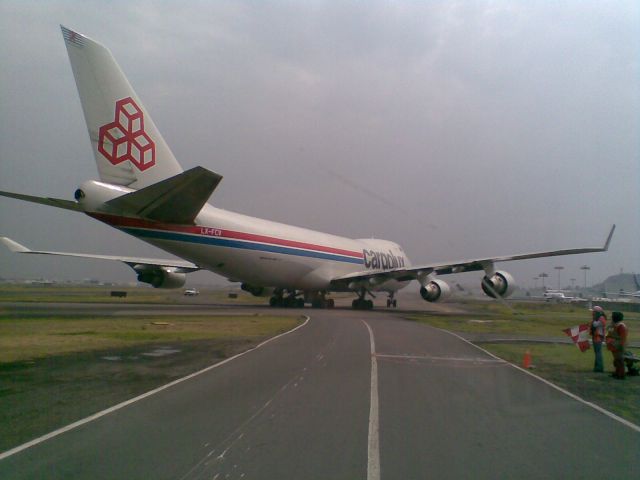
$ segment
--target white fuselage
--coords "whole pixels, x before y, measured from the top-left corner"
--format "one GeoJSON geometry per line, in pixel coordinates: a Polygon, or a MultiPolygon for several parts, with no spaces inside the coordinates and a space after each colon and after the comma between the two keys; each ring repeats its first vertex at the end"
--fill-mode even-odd
{"type": "MultiPolygon", "coordinates": [[[[390,241],[374,239],[351,239],[244,215],[206,205],[197,217],[194,225],[173,225],[101,214],[89,214],[100,220],[155,246],[234,281],[240,281],[257,286],[307,290],[331,290],[331,280],[356,272],[375,272],[410,266],[410,262],[399,245],[390,241]]],[[[370,290],[395,291],[409,283],[392,280],[376,286],[370,286],[370,290]]]]}

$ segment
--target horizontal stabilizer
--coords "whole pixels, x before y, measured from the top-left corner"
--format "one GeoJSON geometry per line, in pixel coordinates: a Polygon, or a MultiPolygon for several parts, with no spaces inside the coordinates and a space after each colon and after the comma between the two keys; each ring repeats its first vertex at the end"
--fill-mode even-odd
{"type": "Polygon", "coordinates": [[[153,266],[174,268],[177,272],[186,273],[196,271],[200,269],[196,264],[182,260],[170,260],[132,257],[103,255],[79,253],[50,251],[40,251],[32,250],[9,238],[5,237],[0,237],[0,243],[4,244],[11,251],[15,253],[66,256],[70,257],[87,258],[105,260],[120,261],[132,267],[139,266],[153,266]]]}
{"type": "Polygon", "coordinates": [[[0,191],[0,196],[3,196],[30,202],[42,204],[75,211],[83,211],[80,205],[74,201],[45,197],[40,197],[3,191],[0,191]]]}
{"type": "Polygon", "coordinates": [[[110,209],[116,209],[127,215],[132,215],[142,218],[162,222],[170,223],[191,224],[211,195],[221,180],[221,176],[202,167],[196,167],[177,175],[144,188],[106,202],[110,209]]]}

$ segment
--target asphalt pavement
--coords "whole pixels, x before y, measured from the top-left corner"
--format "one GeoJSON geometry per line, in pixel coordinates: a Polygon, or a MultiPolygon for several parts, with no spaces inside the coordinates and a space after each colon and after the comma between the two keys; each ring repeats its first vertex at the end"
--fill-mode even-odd
{"type": "Polygon", "coordinates": [[[304,326],[232,361],[0,460],[0,478],[257,479],[295,479],[558,478],[638,478],[640,474],[640,433],[493,357],[461,339],[446,332],[400,318],[394,312],[335,310],[305,310],[312,319],[304,326]]]}

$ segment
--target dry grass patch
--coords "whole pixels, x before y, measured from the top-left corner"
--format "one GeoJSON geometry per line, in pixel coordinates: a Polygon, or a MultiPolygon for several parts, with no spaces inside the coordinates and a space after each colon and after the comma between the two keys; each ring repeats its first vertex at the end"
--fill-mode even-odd
{"type": "Polygon", "coordinates": [[[139,344],[186,341],[244,338],[251,339],[274,335],[288,330],[300,323],[297,317],[286,317],[253,315],[239,316],[191,315],[187,317],[174,316],[127,318],[102,317],[69,319],[52,317],[21,319],[0,318],[0,362],[13,362],[39,358],[47,356],[133,346],[139,344]]]}

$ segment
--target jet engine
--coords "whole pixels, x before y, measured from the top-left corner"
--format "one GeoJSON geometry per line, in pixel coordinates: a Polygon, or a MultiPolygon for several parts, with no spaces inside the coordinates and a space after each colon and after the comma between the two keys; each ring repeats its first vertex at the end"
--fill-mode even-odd
{"type": "Polygon", "coordinates": [[[165,268],[158,268],[154,269],[145,269],[138,272],[138,276],[137,278],[139,282],[151,284],[155,288],[161,288],[165,289],[178,288],[182,287],[185,283],[186,279],[186,274],[182,273],[178,273],[165,268]]]}
{"type": "Polygon", "coordinates": [[[442,301],[450,295],[451,291],[450,287],[447,283],[442,280],[435,279],[420,288],[420,294],[425,301],[431,302],[435,302],[442,301]]]}
{"type": "Polygon", "coordinates": [[[485,294],[492,298],[496,298],[496,294],[502,298],[506,298],[512,294],[516,285],[513,277],[508,272],[502,271],[496,271],[491,277],[484,275],[481,286],[485,294]],[[490,285],[491,289],[488,289],[490,285]]]}

